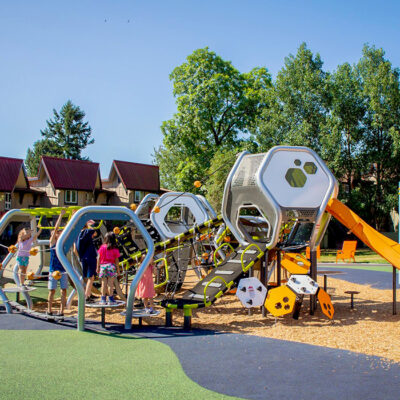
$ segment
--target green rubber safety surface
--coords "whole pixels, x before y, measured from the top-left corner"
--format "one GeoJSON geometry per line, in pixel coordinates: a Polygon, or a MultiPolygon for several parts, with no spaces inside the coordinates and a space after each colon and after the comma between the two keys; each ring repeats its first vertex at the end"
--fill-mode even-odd
{"type": "Polygon", "coordinates": [[[141,400],[194,398],[199,399],[231,399],[235,398],[210,391],[200,386],[188,378],[174,352],[166,345],[152,340],[120,335],[100,334],[84,332],[78,333],[73,330],[53,331],[0,331],[0,358],[2,362],[2,370],[0,376],[1,399],[80,399],[84,398],[103,399],[141,399],[141,400]]]}

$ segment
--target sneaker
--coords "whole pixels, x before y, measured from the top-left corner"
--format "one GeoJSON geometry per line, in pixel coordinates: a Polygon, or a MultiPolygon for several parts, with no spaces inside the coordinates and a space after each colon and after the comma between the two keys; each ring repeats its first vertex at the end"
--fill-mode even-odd
{"type": "Polygon", "coordinates": [[[105,300],[101,300],[98,304],[102,306],[107,305],[107,302],[105,300]]]}
{"type": "Polygon", "coordinates": [[[108,303],[108,305],[117,305],[118,303],[114,300],[109,300],[108,303]]]}
{"type": "Polygon", "coordinates": [[[87,303],[85,304],[93,304],[95,302],[94,299],[91,298],[91,297],[87,297],[89,298],[86,298],[85,302],[87,303]]]}
{"type": "Polygon", "coordinates": [[[64,321],[64,314],[63,313],[59,313],[57,317],[58,317],[57,320],[61,322],[64,321]]]}
{"type": "Polygon", "coordinates": [[[151,309],[149,314],[152,315],[158,314],[158,311],[151,309]]]}
{"type": "Polygon", "coordinates": [[[151,313],[151,309],[149,308],[145,308],[144,310],[146,314],[150,314],[151,313]]]}
{"type": "Polygon", "coordinates": [[[52,312],[50,312],[46,311],[46,318],[49,320],[54,320],[54,317],[52,312]]]}

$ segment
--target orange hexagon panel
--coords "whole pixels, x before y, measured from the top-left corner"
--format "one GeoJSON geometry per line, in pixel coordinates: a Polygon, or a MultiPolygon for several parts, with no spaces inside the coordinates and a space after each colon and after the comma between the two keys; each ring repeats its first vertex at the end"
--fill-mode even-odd
{"type": "Polygon", "coordinates": [[[288,314],[292,312],[295,304],[296,298],[296,294],[290,289],[286,286],[281,286],[268,291],[267,297],[264,304],[267,309],[270,313],[276,317],[288,314]]]}
{"type": "Polygon", "coordinates": [[[321,288],[319,288],[318,295],[318,299],[319,303],[321,306],[322,311],[328,318],[332,319],[334,314],[334,308],[329,295],[321,288]]]}

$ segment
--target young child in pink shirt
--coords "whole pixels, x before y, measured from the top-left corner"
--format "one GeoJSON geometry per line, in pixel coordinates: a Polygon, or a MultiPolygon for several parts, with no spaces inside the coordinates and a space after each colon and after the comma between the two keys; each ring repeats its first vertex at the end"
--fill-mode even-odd
{"type": "Polygon", "coordinates": [[[32,230],[23,228],[18,235],[18,242],[17,240],[18,248],[16,258],[18,266],[19,273],[18,273],[21,286],[24,286],[27,270],[29,263],[30,250],[31,250],[33,244],[37,239],[41,232],[41,230],[33,234],[32,230]]]}
{"type": "Polygon", "coordinates": [[[108,232],[105,236],[103,244],[98,250],[97,269],[97,273],[101,281],[101,300],[99,304],[106,305],[106,299],[107,293],[109,298],[108,305],[115,305],[116,303],[113,296],[114,290],[114,278],[120,273],[119,268],[119,261],[120,253],[117,247],[115,236],[113,232],[108,232]]]}

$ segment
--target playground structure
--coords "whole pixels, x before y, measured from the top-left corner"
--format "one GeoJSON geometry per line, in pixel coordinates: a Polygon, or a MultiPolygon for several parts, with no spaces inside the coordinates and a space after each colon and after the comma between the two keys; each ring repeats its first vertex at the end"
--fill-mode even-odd
{"type": "MultiPolygon", "coordinates": [[[[377,232],[337,199],[338,186],[335,178],[317,154],[308,148],[277,146],[266,153],[254,155],[244,152],[239,155],[226,181],[222,205],[222,216],[218,216],[204,197],[188,193],[169,192],[160,197],[153,194],[147,195],[137,207],[91,206],[77,210],[69,209],[65,226],[56,246],[56,252],[74,285],[78,298],[77,329],[84,330],[85,324],[85,298],[79,269],[68,255],[72,245],[87,221],[91,219],[99,221],[98,228],[106,221],[120,221],[123,225],[115,231],[120,246],[128,295],[125,316],[125,328],[130,330],[134,316],[134,296],[137,285],[153,257],[158,272],[156,286],[164,290],[164,299],[161,303],[166,311],[166,326],[172,326],[172,314],[175,309],[182,309],[184,314],[184,326],[190,329],[192,310],[210,306],[232,288],[237,287],[237,294],[243,305],[248,308],[261,306],[263,315],[268,312],[277,317],[292,313],[297,320],[305,296],[310,296],[310,313],[314,313],[318,301],[322,311],[329,319],[334,317],[334,308],[329,295],[317,284],[317,251],[332,215],[337,219],[373,250],[390,262],[394,268],[400,269],[400,245],[377,232]],[[194,269],[199,280],[188,291],[180,291],[188,269],[194,269]],[[311,250],[309,259],[300,254],[307,246],[311,250]],[[140,264],[141,255],[145,255],[144,261],[140,264]]],[[[42,226],[43,218],[58,216],[60,209],[11,210],[0,220],[0,234],[14,217],[24,218],[33,227],[42,226]]],[[[25,298],[28,309],[32,308],[28,291],[20,286],[14,272],[15,287],[25,298]]],[[[7,297],[7,288],[0,288],[0,296],[9,313],[13,306],[7,297]]],[[[12,260],[14,253],[10,252],[3,262],[3,271],[12,260]]],[[[43,252],[48,242],[39,240],[43,252]]]]}

